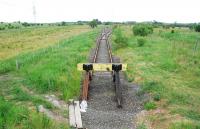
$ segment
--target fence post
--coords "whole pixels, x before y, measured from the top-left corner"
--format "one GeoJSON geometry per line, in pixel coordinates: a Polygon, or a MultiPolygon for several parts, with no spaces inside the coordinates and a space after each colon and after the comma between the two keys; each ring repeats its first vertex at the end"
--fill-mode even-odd
{"type": "Polygon", "coordinates": [[[16,60],[16,70],[19,70],[20,69],[20,65],[17,59],[16,60]]]}

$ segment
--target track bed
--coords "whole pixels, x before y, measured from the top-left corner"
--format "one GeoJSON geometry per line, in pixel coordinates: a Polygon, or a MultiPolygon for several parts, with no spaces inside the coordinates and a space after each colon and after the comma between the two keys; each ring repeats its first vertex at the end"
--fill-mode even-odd
{"type": "MultiPolygon", "coordinates": [[[[118,108],[116,103],[116,99],[115,88],[112,80],[112,76],[111,72],[94,72],[93,75],[92,80],[90,83],[89,90],[89,94],[88,107],[87,112],[85,112],[81,113],[83,122],[83,127],[90,129],[134,129],[135,127],[133,120],[136,113],[141,110],[141,106],[143,98],[137,96],[136,93],[138,90],[138,86],[136,85],[131,84],[126,81],[122,72],[120,72],[120,79],[122,88],[123,108],[118,108]]],[[[107,36],[105,36],[101,38],[99,46],[98,54],[96,58],[96,63],[110,63],[109,52],[106,44],[107,36]]],[[[113,62],[118,62],[115,60],[113,60],[113,62]]]]}

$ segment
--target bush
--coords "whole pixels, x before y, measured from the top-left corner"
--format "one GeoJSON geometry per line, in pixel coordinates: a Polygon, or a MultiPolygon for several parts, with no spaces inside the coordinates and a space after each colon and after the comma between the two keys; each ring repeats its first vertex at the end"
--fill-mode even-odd
{"type": "Polygon", "coordinates": [[[149,35],[147,34],[152,34],[153,32],[153,27],[151,25],[145,24],[135,24],[137,25],[133,26],[133,29],[132,27],[134,35],[145,36],[149,35]]]}
{"type": "Polygon", "coordinates": [[[176,31],[172,30],[171,29],[171,33],[174,33],[176,31]]]}
{"type": "Polygon", "coordinates": [[[195,26],[195,30],[196,32],[200,32],[200,24],[199,24],[195,26]]]}
{"type": "Polygon", "coordinates": [[[144,38],[140,38],[138,39],[137,40],[138,46],[140,47],[144,45],[146,41],[144,38]]]}
{"type": "Polygon", "coordinates": [[[119,28],[115,29],[115,32],[114,32],[116,39],[115,37],[114,41],[117,45],[118,49],[120,47],[126,47],[128,44],[128,38],[124,36],[121,29],[119,28]]]}

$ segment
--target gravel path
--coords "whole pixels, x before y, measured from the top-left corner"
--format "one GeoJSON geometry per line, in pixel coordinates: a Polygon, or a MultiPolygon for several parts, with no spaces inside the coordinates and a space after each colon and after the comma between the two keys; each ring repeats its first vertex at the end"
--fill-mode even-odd
{"type": "MultiPolygon", "coordinates": [[[[121,84],[123,88],[122,90],[123,98],[123,108],[117,108],[117,104],[115,98],[115,92],[114,85],[112,81],[112,77],[111,72],[95,72],[92,79],[93,79],[90,84],[89,90],[89,94],[88,107],[87,112],[83,113],[81,113],[83,122],[83,127],[90,129],[135,129],[135,125],[133,121],[135,114],[142,110],[142,105],[144,98],[145,97],[140,96],[140,97],[136,95],[136,94],[138,90],[138,86],[127,82],[122,71],[120,74],[120,78],[121,84]]],[[[99,53],[97,57],[97,63],[110,63],[109,61],[109,57],[106,42],[106,37],[107,36],[103,37],[100,43],[99,53]]],[[[114,58],[113,62],[118,62],[114,58]]]]}

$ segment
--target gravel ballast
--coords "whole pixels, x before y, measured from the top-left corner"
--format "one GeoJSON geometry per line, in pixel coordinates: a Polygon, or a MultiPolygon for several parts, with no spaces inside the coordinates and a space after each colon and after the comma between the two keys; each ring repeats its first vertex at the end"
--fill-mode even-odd
{"type": "MultiPolygon", "coordinates": [[[[89,93],[88,108],[86,112],[82,112],[81,114],[83,123],[83,127],[89,129],[135,129],[134,117],[138,112],[142,110],[142,107],[145,96],[138,96],[137,93],[139,89],[139,87],[138,86],[128,82],[125,77],[123,72],[120,72],[120,80],[122,88],[122,108],[118,108],[117,105],[115,95],[115,89],[114,85],[112,81],[112,76],[111,72],[94,72],[93,75],[92,80],[90,83],[89,89],[89,93]]],[[[108,38],[104,36],[100,42],[99,52],[97,58],[97,63],[110,63],[106,42],[105,38],[108,38]]],[[[118,62],[115,58],[112,62],[118,62]]],[[[91,52],[91,54],[93,53],[95,52],[91,52]]]]}

